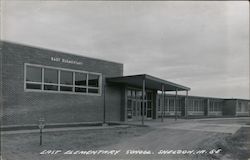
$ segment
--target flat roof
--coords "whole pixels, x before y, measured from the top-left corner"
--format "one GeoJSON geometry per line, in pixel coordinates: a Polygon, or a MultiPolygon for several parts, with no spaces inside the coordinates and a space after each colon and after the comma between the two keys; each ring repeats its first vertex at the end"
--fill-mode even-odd
{"type": "Polygon", "coordinates": [[[162,84],[164,87],[165,91],[185,91],[192,90],[188,87],[184,86],[168,81],[149,75],[145,74],[138,74],[140,75],[135,75],[116,77],[106,78],[107,82],[116,83],[133,86],[138,87],[142,87],[143,83],[142,83],[144,78],[145,80],[145,88],[149,89],[158,90],[162,90],[162,84]]]}

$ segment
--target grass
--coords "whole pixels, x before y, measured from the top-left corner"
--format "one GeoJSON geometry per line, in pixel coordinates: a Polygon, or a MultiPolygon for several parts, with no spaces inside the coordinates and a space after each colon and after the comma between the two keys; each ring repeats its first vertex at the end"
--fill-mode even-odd
{"type": "Polygon", "coordinates": [[[233,159],[246,160],[250,158],[250,128],[248,127],[242,127],[235,135],[227,137],[226,137],[224,142],[222,143],[217,144],[219,148],[221,148],[223,152],[224,155],[231,155],[229,156],[233,159]]]}
{"type": "MultiPolygon", "coordinates": [[[[65,151],[70,150],[96,150],[99,148],[108,146],[114,144],[119,143],[122,139],[123,141],[127,138],[138,136],[145,134],[152,129],[145,127],[131,127],[125,128],[116,128],[106,129],[90,130],[68,131],[52,132],[44,133],[43,138],[43,145],[39,147],[39,133],[16,134],[10,135],[3,135],[2,138],[3,141],[2,144],[3,157],[7,160],[36,160],[41,158],[40,152],[44,150],[49,150],[47,149],[56,150],[61,150],[65,151]]],[[[62,157],[52,157],[56,159],[56,158],[60,159],[62,157]]]]}
{"type": "Polygon", "coordinates": [[[213,140],[211,140],[201,147],[205,148],[204,147],[208,150],[215,149],[222,149],[222,153],[221,151],[220,154],[210,155],[212,159],[219,159],[238,160],[248,160],[250,157],[250,128],[248,127],[242,127],[241,129],[237,131],[234,135],[220,135],[216,136],[213,140]]]}

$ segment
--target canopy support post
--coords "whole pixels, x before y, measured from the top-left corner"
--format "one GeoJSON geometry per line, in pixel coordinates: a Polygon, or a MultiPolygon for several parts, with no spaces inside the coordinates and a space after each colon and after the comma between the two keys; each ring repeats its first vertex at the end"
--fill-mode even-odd
{"type": "Polygon", "coordinates": [[[175,122],[177,119],[177,109],[176,105],[177,101],[177,90],[176,88],[175,95],[175,101],[174,102],[176,103],[174,103],[175,117],[175,122]]]}
{"type": "Polygon", "coordinates": [[[188,108],[187,110],[188,104],[188,90],[186,90],[185,104],[185,116],[187,119],[188,115],[188,108]]]}
{"type": "Polygon", "coordinates": [[[143,78],[142,85],[142,125],[144,125],[144,114],[145,100],[145,78],[143,78]]]}
{"type": "Polygon", "coordinates": [[[163,83],[161,87],[162,89],[162,99],[161,112],[161,122],[165,121],[164,120],[163,114],[164,116],[163,111],[164,107],[165,103],[164,105],[165,94],[164,90],[164,86],[163,83]]]}

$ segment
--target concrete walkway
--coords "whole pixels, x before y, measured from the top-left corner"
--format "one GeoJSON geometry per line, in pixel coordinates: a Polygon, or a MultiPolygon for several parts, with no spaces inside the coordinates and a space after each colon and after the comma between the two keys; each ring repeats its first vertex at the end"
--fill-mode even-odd
{"type": "MultiPolygon", "coordinates": [[[[160,119],[148,121],[144,121],[144,125],[149,126],[155,128],[164,128],[181,130],[200,131],[205,132],[226,133],[233,134],[237,132],[241,127],[250,127],[250,125],[248,125],[244,124],[248,121],[250,122],[250,117],[241,117],[237,118],[217,118],[197,119],[176,119],[178,120],[172,119],[168,119],[166,118],[162,123],[160,119]]],[[[134,122],[128,122],[128,124],[139,125],[141,124],[141,121],[138,121],[134,122]]]]}
{"type": "MultiPolygon", "coordinates": [[[[49,132],[53,132],[66,131],[83,130],[93,130],[102,129],[119,128],[125,128],[129,126],[127,125],[115,125],[113,126],[96,126],[80,127],[72,127],[56,128],[47,128],[43,129],[43,131],[44,133],[49,132]]],[[[28,133],[38,133],[41,131],[38,129],[34,129],[30,130],[24,130],[8,131],[1,131],[1,135],[19,134],[28,133]]]]}
{"type": "MultiPolygon", "coordinates": [[[[245,125],[246,120],[247,122],[248,120],[250,124],[250,117],[240,117],[238,118],[218,118],[196,119],[179,119],[175,120],[174,118],[165,118],[161,123],[161,119],[151,120],[145,120],[144,122],[144,126],[146,126],[154,128],[164,128],[181,130],[200,131],[212,132],[223,133],[228,133],[233,134],[238,131],[241,127],[250,127],[250,125],[245,125]],[[245,122],[243,123],[238,123],[242,121],[245,122]]],[[[105,126],[95,126],[75,127],[53,128],[47,128],[43,129],[43,133],[44,132],[69,131],[78,130],[101,129],[105,129],[121,127],[127,127],[131,125],[140,126],[142,125],[141,121],[130,121],[132,122],[120,123],[123,125],[105,126]]],[[[30,133],[38,133],[40,129],[32,129],[31,130],[27,130],[5,131],[1,131],[1,135],[13,134],[30,133]]]]}

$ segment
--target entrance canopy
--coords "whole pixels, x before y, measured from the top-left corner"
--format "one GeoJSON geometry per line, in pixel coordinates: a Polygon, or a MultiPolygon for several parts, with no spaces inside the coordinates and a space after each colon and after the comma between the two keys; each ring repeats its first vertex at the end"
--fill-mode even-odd
{"type": "Polygon", "coordinates": [[[118,77],[106,78],[107,82],[122,84],[136,87],[140,88],[143,87],[143,83],[141,82],[145,81],[145,88],[149,89],[158,90],[162,90],[163,86],[165,91],[189,91],[190,89],[191,88],[187,87],[174,83],[168,81],[155,77],[145,74],[141,74],[139,75],[135,75],[118,77]]]}

